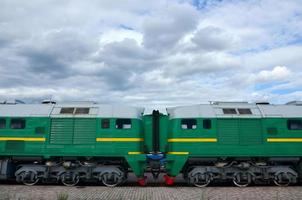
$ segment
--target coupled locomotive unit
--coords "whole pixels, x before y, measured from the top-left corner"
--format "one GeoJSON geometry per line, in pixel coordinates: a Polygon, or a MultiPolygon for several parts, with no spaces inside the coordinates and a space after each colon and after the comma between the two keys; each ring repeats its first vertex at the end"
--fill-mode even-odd
{"type": "Polygon", "coordinates": [[[64,103],[44,102],[44,104],[18,104],[4,103],[0,104],[0,180],[14,179],[27,185],[33,185],[39,182],[61,182],[65,185],[70,186],[76,185],[79,181],[99,181],[108,186],[115,186],[125,182],[130,171],[137,175],[139,185],[146,185],[145,171],[151,172],[155,178],[161,173],[165,173],[164,180],[167,185],[173,185],[175,177],[181,174],[189,184],[199,187],[204,187],[212,182],[231,181],[237,186],[242,187],[251,184],[275,183],[281,187],[301,181],[302,175],[302,102],[292,102],[282,105],[274,105],[267,103],[228,102],[213,102],[206,104],[168,108],[165,114],[155,110],[150,114],[146,114],[142,108],[124,106],[104,105],[86,102],[76,102],[64,103]]]}
{"type": "Polygon", "coordinates": [[[212,181],[233,181],[234,184],[241,187],[246,186],[253,182],[256,183],[268,183],[273,182],[277,185],[282,186],[298,182],[302,174],[302,164],[301,160],[302,150],[302,102],[290,102],[285,105],[271,105],[265,102],[261,103],[233,102],[213,102],[209,104],[171,108],[167,109],[169,120],[168,142],[166,172],[167,170],[166,182],[172,184],[175,176],[182,172],[184,177],[189,183],[199,187],[203,187],[207,185],[212,181]]]}
{"type": "Polygon", "coordinates": [[[65,104],[46,103],[42,104],[4,104],[0,105],[0,142],[1,170],[0,179],[7,179],[13,177],[19,182],[29,185],[33,185],[39,181],[48,182],[57,182],[59,181],[68,186],[76,185],[80,180],[97,180],[108,186],[114,186],[123,183],[127,178],[127,171],[129,166],[137,177],[143,177],[143,173],[145,162],[145,156],[141,153],[143,138],[143,129],[141,121],[143,109],[130,107],[120,106],[101,105],[87,102],[77,102],[65,104]]]}

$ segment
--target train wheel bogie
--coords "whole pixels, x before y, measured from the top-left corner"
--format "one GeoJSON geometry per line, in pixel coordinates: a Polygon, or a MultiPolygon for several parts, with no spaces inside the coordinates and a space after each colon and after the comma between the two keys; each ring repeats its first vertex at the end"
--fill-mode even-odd
{"type": "Polygon", "coordinates": [[[205,187],[209,185],[211,181],[212,180],[211,175],[210,173],[202,173],[204,174],[199,173],[194,175],[192,184],[197,187],[205,187]]]}
{"type": "Polygon", "coordinates": [[[110,187],[114,187],[120,184],[121,183],[122,183],[121,177],[116,173],[114,172],[108,173],[110,172],[107,172],[102,175],[102,179],[101,180],[104,185],[110,187]]]}
{"type": "Polygon", "coordinates": [[[188,166],[183,170],[184,176],[188,183],[197,187],[204,187],[210,184],[210,182],[227,182],[232,181],[234,185],[240,187],[244,187],[248,186],[253,183],[256,184],[262,184],[275,182],[274,183],[279,186],[287,186],[291,184],[297,183],[298,179],[298,173],[294,169],[294,165],[285,165],[273,163],[264,165],[258,165],[252,162],[245,162],[231,162],[227,165],[221,166],[216,165],[215,163],[211,165],[192,165],[188,166]]]}
{"type": "Polygon", "coordinates": [[[18,169],[14,173],[17,182],[22,183],[26,185],[34,185],[40,181],[43,183],[56,183],[60,182],[64,185],[69,186],[73,186],[77,185],[80,181],[87,182],[100,182],[109,187],[113,187],[125,183],[127,179],[127,170],[125,166],[119,165],[109,165],[99,164],[96,162],[93,164],[83,164],[77,161],[67,162],[66,160],[65,164],[59,163],[59,162],[53,165],[49,165],[48,166],[49,162],[43,163],[23,164],[19,164],[16,168],[18,169]],[[68,166],[66,163],[69,163],[68,166]]]}
{"type": "Polygon", "coordinates": [[[189,184],[198,187],[204,187],[208,186],[213,179],[213,173],[206,170],[206,168],[200,167],[195,167],[187,173],[186,178],[189,184]]]}
{"type": "Polygon", "coordinates": [[[93,171],[94,177],[96,178],[106,186],[111,187],[113,187],[121,184],[125,182],[127,178],[127,173],[118,166],[97,166],[93,171]]]}
{"type": "Polygon", "coordinates": [[[80,180],[80,178],[78,174],[73,172],[65,172],[67,173],[63,173],[61,176],[61,182],[66,186],[74,186],[78,184],[80,180]]]}
{"type": "Polygon", "coordinates": [[[278,186],[287,186],[291,184],[291,183],[295,183],[297,177],[290,173],[286,172],[278,172],[280,173],[276,173],[274,176],[273,182],[278,186]]]}
{"type": "Polygon", "coordinates": [[[252,178],[253,178],[251,174],[252,173],[246,172],[238,172],[233,175],[233,182],[236,186],[241,187],[245,187],[251,184],[252,182],[252,178]]]}
{"type": "Polygon", "coordinates": [[[37,184],[39,181],[40,180],[35,172],[31,171],[24,171],[20,173],[16,176],[16,180],[19,182],[21,182],[25,185],[31,186],[37,184]]]}

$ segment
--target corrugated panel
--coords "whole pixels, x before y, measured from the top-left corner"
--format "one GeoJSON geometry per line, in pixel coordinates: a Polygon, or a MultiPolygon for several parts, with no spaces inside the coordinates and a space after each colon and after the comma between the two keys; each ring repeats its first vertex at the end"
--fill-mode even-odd
{"type": "Polygon", "coordinates": [[[96,137],[96,119],[91,119],[85,118],[87,119],[74,119],[74,134],[73,143],[76,144],[91,144],[95,143],[96,137]]]}
{"type": "Polygon", "coordinates": [[[238,146],[239,142],[239,127],[238,120],[236,119],[219,119],[217,120],[218,134],[218,141],[222,144],[231,144],[235,145],[236,143],[238,146]]]}
{"type": "Polygon", "coordinates": [[[243,145],[261,144],[262,142],[262,133],[261,122],[260,120],[252,119],[240,119],[239,125],[240,133],[240,144],[243,145]]]}
{"type": "Polygon", "coordinates": [[[74,121],[73,119],[63,118],[53,118],[51,124],[51,125],[50,144],[72,144],[73,138],[74,121]]]}
{"type": "Polygon", "coordinates": [[[217,123],[218,123],[218,134],[219,138],[218,138],[221,144],[243,145],[250,145],[261,144],[262,142],[262,135],[261,120],[257,119],[219,119],[217,123]]]}

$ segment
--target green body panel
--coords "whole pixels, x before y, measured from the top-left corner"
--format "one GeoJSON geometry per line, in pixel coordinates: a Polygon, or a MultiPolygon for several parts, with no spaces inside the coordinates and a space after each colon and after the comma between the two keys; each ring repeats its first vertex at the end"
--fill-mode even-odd
{"type": "Polygon", "coordinates": [[[137,176],[142,177],[144,169],[145,155],[128,155],[128,152],[137,152],[139,153],[143,151],[143,141],[97,141],[96,138],[143,138],[143,129],[142,120],[138,119],[132,119],[132,125],[131,129],[115,129],[115,118],[110,119],[110,128],[106,129],[101,129],[101,118],[65,118],[31,117],[21,118],[26,120],[26,125],[25,129],[13,129],[9,128],[10,118],[6,116],[7,124],[5,129],[0,129],[0,137],[19,138],[45,138],[45,141],[34,141],[0,140],[0,156],[40,156],[46,158],[61,156],[76,156],[99,157],[105,157],[110,159],[110,157],[118,157],[125,158],[132,169],[137,176]],[[35,132],[37,127],[44,127],[44,133],[35,132]]]}
{"type": "MultiPolygon", "coordinates": [[[[45,138],[45,141],[29,141],[6,139],[0,140],[0,156],[40,156],[45,158],[71,156],[97,157],[116,158],[124,158],[137,176],[142,177],[146,166],[146,155],[141,152],[149,153],[153,151],[153,128],[152,115],[145,115],[142,120],[138,119],[132,119],[132,129],[115,129],[115,118],[110,119],[110,128],[104,130],[101,126],[101,118],[59,118],[37,117],[26,117],[26,129],[11,129],[9,126],[11,118],[7,117],[0,117],[6,119],[6,128],[0,130],[0,138],[45,138]],[[105,138],[134,138],[139,139],[143,138],[143,141],[96,141],[105,138]]],[[[279,156],[302,157],[302,142],[268,142],[268,138],[302,138],[302,131],[296,130],[287,130],[287,118],[211,118],[211,129],[203,128],[203,118],[197,118],[197,128],[193,130],[185,130],[181,129],[181,119],[175,119],[169,120],[168,116],[164,115],[160,115],[159,122],[160,131],[159,133],[160,151],[166,153],[166,169],[168,174],[172,176],[178,175],[189,158],[214,157],[270,157],[279,156]],[[168,142],[169,139],[189,139],[211,139],[212,141],[192,142],[168,142]]]]}
{"type": "Polygon", "coordinates": [[[169,119],[167,115],[161,115],[160,118],[160,126],[159,124],[160,130],[159,136],[160,144],[160,151],[163,152],[167,152],[168,148],[168,142],[167,144],[168,135],[169,131],[168,126],[169,119]]]}
{"type": "MultiPolygon", "coordinates": [[[[146,115],[143,117],[144,135],[144,142],[145,140],[144,146],[145,144],[144,148],[146,152],[152,152],[153,150],[153,128],[152,115],[146,115]]],[[[167,115],[163,115],[161,114],[159,118],[159,128],[159,151],[162,152],[166,152],[167,148],[168,127],[168,117],[167,115]]]]}
{"type": "Polygon", "coordinates": [[[170,154],[166,155],[166,169],[167,173],[171,176],[177,176],[180,172],[185,164],[189,157],[189,155],[168,155],[170,154]]]}
{"type": "Polygon", "coordinates": [[[143,123],[144,139],[144,151],[148,153],[151,152],[152,152],[153,146],[153,136],[152,119],[152,115],[147,115],[143,116],[143,123]]]}
{"type": "MultiPolygon", "coordinates": [[[[37,138],[35,137],[43,138],[47,137],[50,129],[50,122],[49,118],[41,118],[43,117],[35,118],[26,118],[26,129],[12,129],[9,127],[11,118],[7,117],[0,117],[6,119],[6,128],[0,130],[0,137],[10,137],[33,138],[37,138]],[[44,127],[44,133],[36,132],[36,127],[44,127]]],[[[0,155],[16,155],[20,156],[27,155],[43,155],[45,152],[45,142],[37,142],[15,141],[7,141],[3,140],[5,141],[0,141],[0,155]]]]}
{"type": "Polygon", "coordinates": [[[181,129],[181,119],[173,119],[169,121],[169,129],[168,138],[216,138],[218,142],[168,142],[168,148],[167,152],[187,152],[189,155],[167,155],[168,164],[167,165],[167,171],[169,175],[174,176],[178,175],[185,163],[184,159],[192,157],[263,157],[286,156],[293,156],[302,157],[302,142],[268,142],[267,138],[302,138],[302,131],[287,129],[287,118],[263,118],[259,119],[247,118],[231,118],[233,119],[227,118],[211,119],[211,129],[204,129],[202,124],[204,119],[199,118],[197,121],[197,129],[193,130],[185,130],[181,129]],[[180,160],[177,162],[172,159],[180,160]]]}
{"type": "Polygon", "coordinates": [[[139,177],[143,177],[145,169],[146,169],[146,158],[145,154],[142,154],[138,155],[129,155],[125,156],[127,162],[133,171],[135,175],[139,177]]]}

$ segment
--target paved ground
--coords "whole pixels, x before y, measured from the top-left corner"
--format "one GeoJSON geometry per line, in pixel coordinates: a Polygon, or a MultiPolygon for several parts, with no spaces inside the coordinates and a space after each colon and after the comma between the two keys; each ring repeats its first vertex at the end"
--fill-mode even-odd
{"type": "Polygon", "coordinates": [[[244,200],[271,200],[269,199],[278,200],[297,200],[302,199],[302,186],[284,188],[278,187],[250,187],[246,188],[226,187],[210,187],[204,188],[182,187],[128,187],[130,186],[111,188],[100,186],[72,187],[56,186],[33,186],[11,185],[0,185],[0,199],[37,200],[35,199],[48,200],[48,199],[55,200],[60,196],[68,195],[68,199],[83,199],[88,200],[92,199],[117,200],[131,199],[140,200],[158,199],[171,200],[218,200],[233,200],[237,199],[244,200]]]}
{"type": "Polygon", "coordinates": [[[245,200],[284,200],[298,200],[302,199],[302,186],[281,187],[273,186],[265,186],[257,187],[253,186],[245,188],[239,188],[231,185],[225,186],[212,186],[205,188],[188,187],[179,176],[177,180],[176,186],[171,187],[167,187],[160,183],[155,183],[158,181],[150,180],[149,182],[149,186],[145,187],[136,186],[135,179],[130,177],[130,181],[124,186],[112,188],[101,186],[97,186],[90,184],[85,184],[75,187],[69,187],[58,185],[48,185],[26,186],[14,183],[0,183],[0,200],[48,200],[54,200],[59,199],[64,196],[69,200],[77,199],[94,200],[92,199],[115,200],[156,200],[160,199],[169,200],[245,200]]]}

